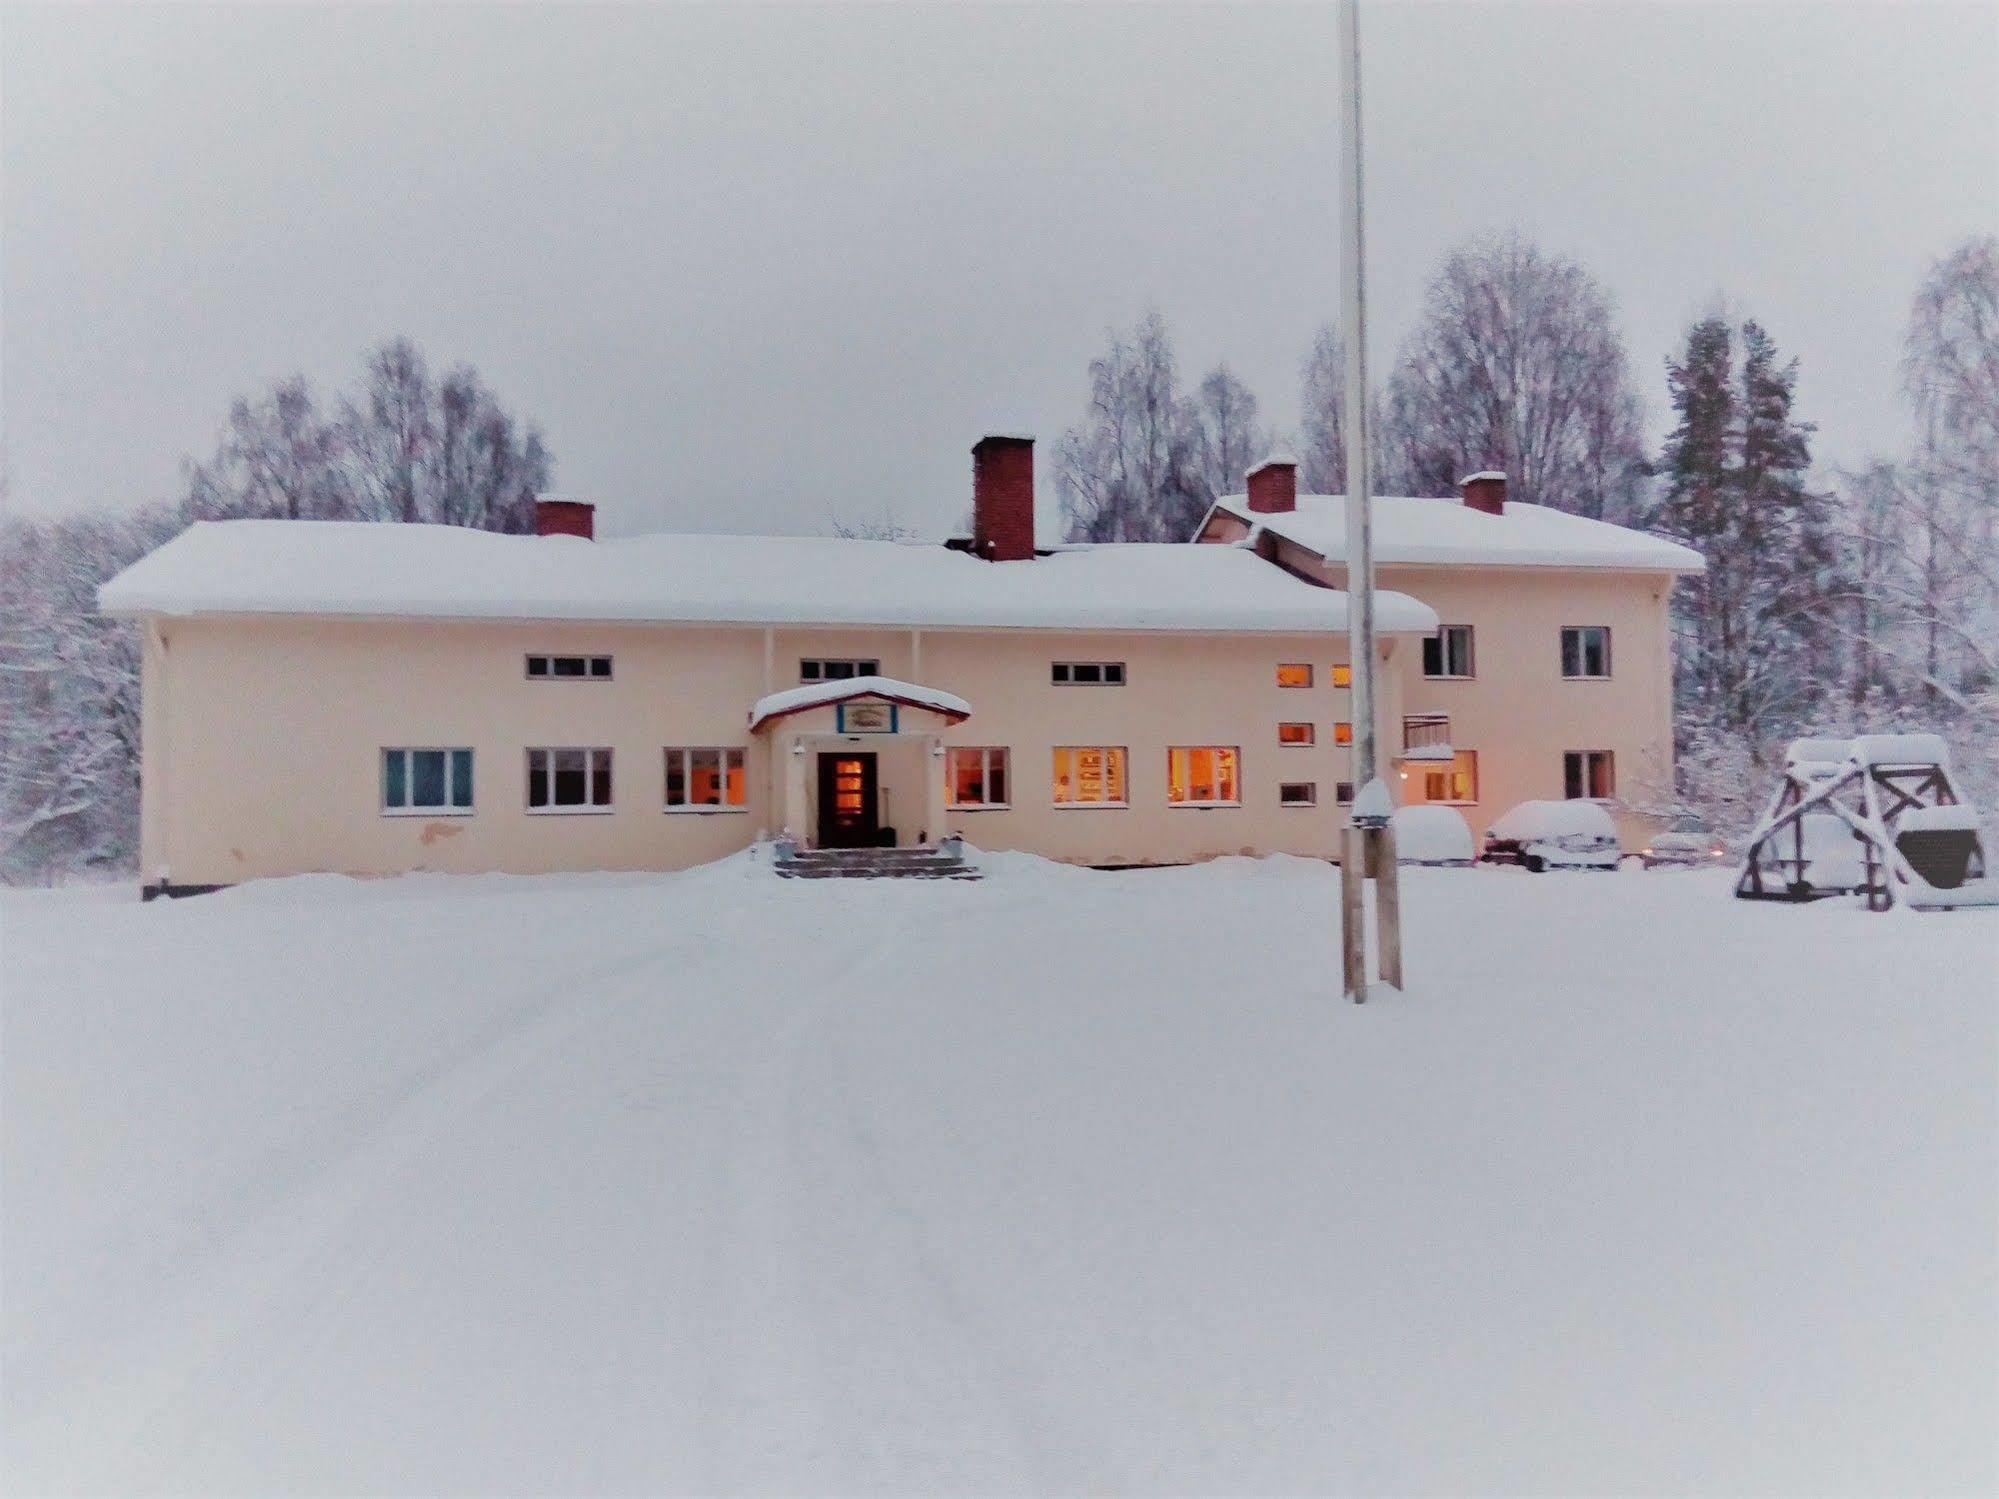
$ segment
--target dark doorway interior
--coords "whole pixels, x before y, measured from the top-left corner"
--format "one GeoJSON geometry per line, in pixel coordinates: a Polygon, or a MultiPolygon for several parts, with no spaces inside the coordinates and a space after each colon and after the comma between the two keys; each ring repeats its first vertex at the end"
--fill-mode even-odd
{"type": "Polygon", "coordinates": [[[878,788],[876,755],[871,752],[820,753],[818,760],[818,846],[822,848],[870,848],[876,844],[878,821],[878,788]]]}

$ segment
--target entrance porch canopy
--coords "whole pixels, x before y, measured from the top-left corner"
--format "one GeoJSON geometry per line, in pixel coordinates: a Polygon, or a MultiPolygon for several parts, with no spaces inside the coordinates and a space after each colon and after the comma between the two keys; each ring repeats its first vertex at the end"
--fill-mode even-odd
{"type": "Polygon", "coordinates": [[[931,844],[944,834],[947,818],[944,731],[970,718],[970,704],[954,694],[876,674],[806,685],[769,694],[750,707],[749,732],[769,740],[770,799],[781,828],[801,842],[823,847],[835,835],[848,847],[857,836],[869,847],[877,834],[902,846],[931,844]],[[853,789],[853,807],[821,806],[845,785],[853,789]],[[874,825],[854,831],[850,815],[861,808],[874,825]]]}
{"type": "Polygon", "coordinates": [[[876,699],[903,706],[921,709],[940,715],[949,725],[961,722],[970,717],[969,703],[953,694],[879,675],[868,675],[806,685],[766,695],[751,706],[748,729],[753,733],[782,717],[816,708],[841,704],[858,699],[876,699]]]}

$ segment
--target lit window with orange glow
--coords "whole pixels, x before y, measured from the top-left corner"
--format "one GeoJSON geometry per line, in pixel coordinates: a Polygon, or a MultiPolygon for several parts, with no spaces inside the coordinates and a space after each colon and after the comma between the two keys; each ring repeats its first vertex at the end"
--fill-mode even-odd
{"type": "Polygon", "coordinates": [[[706,812],[744,810],[747,804],[743,749],[725,747],[670,747],[665,750],[665,808],[669,811],[706,812]]]}
{"type": "Polygon", "coordinates": [[[1235,747],[1211,746],[1192,746],[1169,748],[1169,804],[1180,806],[1231,806],[1239,804],[1238,752],[1235,747]]]}
{"type": "Polygon", "coordinates": [[[1315,725],[1309,722],[1283,722],[1278,725],[1278,743],[1284,746],[1309,746],[1315,744],[1315,725]]]}
{"type": "Polygon", "coordinates": [[[1008,754],[1004,747],[952,747],[948,753],[948,787],[953,808],[1002,808],[1008,806],[1008,754]]]}
{"type": "Polygon", "coordinates": [[[1276,677],[1277,685],[1282,688],[1310,688],[1313,684],[1313,666],[1308,663],[1283,663],[1276,668],[1276,677]]]}
{"type": "Polygon", "coordinates": [[[1078,746],[1053,749],[1052,798],[1056,806],[1095,807],[1122,807],[1126,805],[1125,768],[1126,752],[1123,747],[1103,746],[1078,746]]]}
{"type": "Polygon", "coordinates": [[[1331,683],[1334,688],[1339,689],[1350,688],[1352,683],[1352,669],[1350,665],[1344,664],[1334,664],[1331,668],[1331,683]]]}
{"type": "Polygon", "coordinates": [[[1351,722],[1335,722],[1334,729],[1334,743],[1341,745],[1351,745],[1353,738],[1353,727],[1351,722]]]}

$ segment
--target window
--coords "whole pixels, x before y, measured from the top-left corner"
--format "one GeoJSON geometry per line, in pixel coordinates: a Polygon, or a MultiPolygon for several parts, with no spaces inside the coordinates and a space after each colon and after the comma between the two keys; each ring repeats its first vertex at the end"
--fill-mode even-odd
{"type": "Polygon", "coordinates": [[[1286,663],[1276,666],[1276,684],[1282,688],[1310,688],[1313,684],[1313,667],[1308,663],[1286,663]]]}
{"type": "Polygon", "coordinates": [[[593,680],[609,680],[612,676],[612,657],[607,655],[561,655],[531,654],[526,657],[526,675],[532,679],[593,680]]]}
{"type": "Polygon", "coordinates": [[[1351,722],[1335,722],[1334,727],[1333,742],[1338,745],[1350,745],[1353,740],[1353,727],[1351,722]]]}
{"type": "Polygon", "coordinates": [[[810,683],[850,679],[861,676],[880,675],[880,662],[876,659],[807,658],[800,661],[800,683],[810,683]]]}
{"type": "Polygon", "coordinates": [[[1570,799],[1597,798],[1609,799],[1614,795],[1614,772],[1612,751],[1568,751],[1564,756],[1565,796],[1570,799]]]}
{"type": "Polygon", "coordinates": [[[1423,643],[1423,673],[1426,678],[1470,678],[1474,676],[1473,628],[1468,625],[1444,625],[1437,634],[1426,638],[1423,643]]]}
{"type": "Polygon", "coordinates": [[[382,811],[389,814],[464,815],[473,808],[473,751],[468,748],[397,748],[382,749],[382,811]]]}
{"type": "Polygon", "coordinates": [[[1056,685],[1124,685],[1126,679],[1125,664],[1121,662],[1053,662],[1051,666],[1051,682],[1056,685]]]}
{"type": "Polygon", "coordinates": [[[743,749],[734,747],[691,748],[671,747],[664,750],[665,778],[664,806],[670,811],[744,811],[746,800],[743,749]]]}
{"type": "Polygon", "coordinates": [[[612,805],[612,751],[608,748],[537,748],[527,750],[527,804],[529,812],[607,812],[612,805]]]}
{"type": "Polygon", "coordinates": [[[1427,765],[1423,770],[1424,801],[1432,803],[1471,805],[1478,801],[1478,765],[1476,751],[1457,751],[1449,764],[1427,765]]]}
{"type": "Polygon", "coordinates": [[[1561,671],[1564,678],[1603,679],[1611,676],[1610,629],[1604,626],[1564,627],[1561,631],[1561,671]]]}
{"type": "Polygon", "coordinates": [[[1058,747],[1053,752],[1053,802],[1059,806],[1126,806],[1125,768],[1126,752],[1123,747],[1090,746],[1086,747],[1058,747]]]}
{"type": "Polygon", "coordinates": [[[1352,686],[1352,669],[1350,665],[1344,664],[1333,664],[1331,668],[1331,685],[1336,689],[1346,689],[1352,686]]]}
{"type": "Polygon", "coordinates": [[[961,808],[996,808],[1009,806],[1007,749],[1001,747],[952,748],[948,750],[947,770],[950,805],[961,808]]]}
{"type": "Polygon", "coordinates": [[[1340,805],[1350,805],[1354,798],[1354,790],[1352,782],[1342,781],[1336,783],[1336,802],[1340,805]]]}
{"type": "Polygon", "coordinates": [[[1315,744],[1315,725],[1309,722],[1283,722],[1278,725],[1278,743],[1284,746],[1309,746],[1315,744]]]}
{"type": "Polygon", "coordinates": [[[1425,749],[1448,745],[1450,741],[1449,716],[1444,714],[1423,713],[1407,715],[1403,718],[1403,747],[1405,751],[1425,749]]]}
{"type": "Polygon", "coordinates": [[[1312,807],[1316,805],[1316,784],[1311,782],[1290,782],[1279,784],[1279,797],[1280,805],[1286,807],[1312,807]]]}
{"type": "Polygon", "coordinates": [[[1185,806],[1233,806],[1239,804],[1238,752],[1234,746],[1170,747],[1168,770],[1169,804],[1185,806]]]}

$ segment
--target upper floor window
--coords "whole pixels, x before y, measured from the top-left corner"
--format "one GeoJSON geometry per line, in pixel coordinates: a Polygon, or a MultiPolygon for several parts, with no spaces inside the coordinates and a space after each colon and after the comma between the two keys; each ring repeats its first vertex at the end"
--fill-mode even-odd
{"type": "Polygon", "coordinates": [[[1278,686],[1284,688],[1310,688],[1313,684],[1313,666],[1308,663],[1282,663],[1276,667],[1276,681],[1278,686]]]}
{"type": "Polygon", "coordinates": [[[1278,743],[1284,746],[1309,746],[1315,743],[1315,725],[1309,722],[1283,722],[1278,725],[1278,743]]]}
{"type": "Polygon", "coordinates": [[[1052,797],[1057,806],[1126,806],[1126,751],[1124,747],[1106,746],[1057,747],[1053,752],[1052,797]]]}
{"type": "Polygon", "coordinates": [[[669,747],[665,749],[665,809],[690,811],[745,810],[746,802],[743,749],[739,747],[669,747]]]}
{"type": "Polygon", "coordinates": [[[1333,742],[1337,745],[1351,745],[1353,741],[1353,724],[1349,721],[1336,721],[1333,727],[1333,742]]]}
{"type": "Polygon", "coordinates": [[[948,787],[951,805],[960,808],[995,808],[1009,806],[1008,751],[1002,747],[951,747],[947,753],[948,787]]]}
{"type": "Polygon", "coordinates": [[[811,683],[850,679],[861,676],[880,675],[880,663],[878,659],[856,658],[805,658],[800,661],[800,683],[811,683]]]}
{"type": "Polygon", "coordinates": [[[1465,625],[1443,625],[1436,634],[1425,638],[1423,642],[1423,673],[1426,678],[1441,679],[1468,679],[1474,676],[1473,626],[1465,625]]]}
{"type": "Polygon", "coordinates": [[[1403,747],[1405,751],[1434,748],[1448,745],[1451,739],[1449,715],[1444,714],[1424,713],[1407,715],[1403,719],[1403,747]]]}
{"type": "Polygon", "coordinates": [[[1600,750],[1566,752],[1564,756],[1565,796],[1570,799],[1593,798],[1607,799],[1614,796],[1614,764],[1612,752],[1600,750]]]}
{"type": "Polygon", "coordinates": [[[1312,807],[1316,805],[1316,782],[1286,782],[1279,785],[1279,806],[1290,807],[1312,807]]]}
{"type": "Polygon", "coordinates": [[[1352,686],[1352,666],[1342,663],[1331,665],[1331,685],[1336,689],[1346,689],[1352,686]]]}
{"type": "Polygon", "coordinates": [[[609,680],[612,676],[612,657],[608,655],[569,655],[529,654],[526,658],[526,676],[532,679],[594,680],[609,680]]]}
{"type": "Polygon", "coordinates": [[[1561,667],[1564,678],[1608,678],[1611,674],[1611,654],[1610,629],[1606,626],[1563,627],[1561,631],[1561,667]]]}
{"type": "Polygon", "coordinates": [[[532,748],[527,751],[527,807],[530,812],[545,813],[578,812],[609,812],[612,804],[612,751],[608,748],[532,748]]]}
{"type": "Polygon", "coordinates": [[[1058,685],[1124,685],[1126,678],[1125,664],[1121,662],[1053,662],[1051,666],[1051,683],[1058,685]]]}
{"type": "Polygon", "coordinates": [[[1235,747],[1213,746],[1191,746],[1169,748],[1168,782],[1169,804],[1186,806],[1232,806],[1240,803],[1238,751],[1235,747]]]}
{"type": "Polygon", "coordinates": [[[1335,798],[1338,805],[1350,805],[1354,799],[1354,787],[1352,782],[1342,781],[1336,783],[1336,793],[1335,798]]]}
{"type": "Polygon", "coordinates": [[[393,814],[460,815],[471,812],[473,805],[473,751],[469,748],[383,748],[382,752],[382,811],[393,814]]]}

